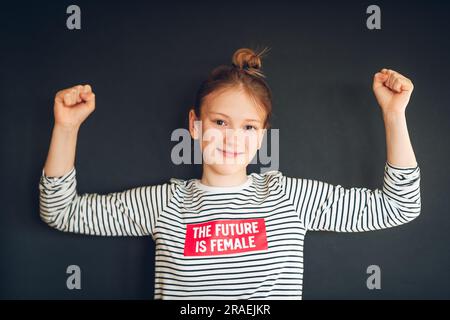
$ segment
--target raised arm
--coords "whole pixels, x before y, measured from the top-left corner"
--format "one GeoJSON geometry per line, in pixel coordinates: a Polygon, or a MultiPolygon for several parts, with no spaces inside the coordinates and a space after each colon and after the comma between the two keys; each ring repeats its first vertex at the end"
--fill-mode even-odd
{"type": "Polygon", "coordinates": [[[394,166],[401,167],[415,167],[417,164],[413,149],[410,140],[407,127],[406,116],[406,108],[408,104],[414,88],[413,84],[410,80],[399,73],[389,69],[382,69],[381,72],[375,74],[373,81],[373,90],[382,112],[385,127],[387,154],[387,161],[394,166]]]}
{"type": "Polygon", "coordinates": [[[74,166],[78,131],[81,125],[84,121],[95,109],[95,95],[92,91],[90,85],[77,85],[77,86],[59,91],[56,95],[54,101],[54,125],[48,154],[44,168],[46,174],[50,177],[59,177],[64,175],[70,171],[74,166]]]}
{"type": "Polygon", "coordinates": [[[156,222],[160,212],[168,201],[171,193],[171,189],[169,184],[139,187],[119,192],[104,194],[90,193],[78,194],[77,189],[76,172],[74,164],[78,131],[82,123],[95,108],[95,96],[89,85],[83,86],[79,85],[68,89],[62,90],[56,94],[54,108],[55,121],[48,156],[42,172],[39,185],[40,195],[40,218],[49,225],[61,231],[93,235],[112,236],[132,236],[153,235],[156,222]]]}
{"type": "Polygon", "coordinates": [[[413,89],[413,85],[411,81],[395,71],[382,68],[381,72],[375,74],[373,84],[374,93],[381,108],[385,124],[387,151],[387,160],[385,164],[383,184],[381,188],[373,190],[361,187],[344,188],[341,184],[335,186],[321,181],[305,179],[286,178],[286,185],[301,220],[308,230],[316,230],[346,232],[355,232],[382,229],[397,226],[413,220],[420,214],[421,207],[420,184],[420,169],[416,161],[409,137],[406,122],[405,111],[413,89]]]}

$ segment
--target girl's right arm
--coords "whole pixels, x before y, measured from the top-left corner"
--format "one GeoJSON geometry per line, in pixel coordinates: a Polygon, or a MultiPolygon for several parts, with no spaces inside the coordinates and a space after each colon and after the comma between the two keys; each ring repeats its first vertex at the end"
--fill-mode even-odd
{"type": "Polygon", "coordinates": [[[95,108],[95,96],[89,85],[82,86],[81,85],[60,91],[56,94],[54,107],[55,121],[49,151],[45,165],[42,171],[39,187],[40,193],[40,218],[49,225],[61,231],[94,235],[111,236],[132,236],[153,235],[155,226],[160,212],[168,201],[171,191],[169,183],[159,185],[139,187],[119,192],[102,195],[94,193],[78,194],[76,186],[76,172],[74,164],[78,130],[83,122],[95,108]]]}
{"type": "Polygon", "coordinates": [[[65,89],[58,92],[55,97],[54,104],[54,113],[55,121],[48,156],[44,168],[45,174],[50,177],[55,177],[62,176],[67,173],[74,167],[75,154],[78,131],[82,123],[95,109],[95,95],[89,85],[78,85],[71,88],[65,89]]]}

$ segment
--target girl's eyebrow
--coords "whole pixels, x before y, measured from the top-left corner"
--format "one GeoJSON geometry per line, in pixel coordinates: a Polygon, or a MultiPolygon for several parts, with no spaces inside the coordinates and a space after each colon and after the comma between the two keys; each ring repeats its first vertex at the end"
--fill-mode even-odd
{"type": "MultiPolygon", "coordinates": [[[[229,119],[230,117],[228,115],[218,112],[209,112],[211,113],[221,115],[229,119]]],[[[259,122],[257,123],[261,122],[260,120],[256,119],[244,119],[244,121],[253,122],[259,122]]]]}

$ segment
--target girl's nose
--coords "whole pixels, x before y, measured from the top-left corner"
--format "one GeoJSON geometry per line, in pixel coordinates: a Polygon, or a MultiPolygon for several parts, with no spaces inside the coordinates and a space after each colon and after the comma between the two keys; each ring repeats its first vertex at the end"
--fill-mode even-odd
{"type": "Polygon", "coordinates": [[[239,128],[235,128],[231,129],[227,128],[225,132],[225,138],[233,139],[242,137],[244,134],[243,130],[239,128]]]}
{"type": "Polygon", "coordinates": [[[234,145],[240,144],[242,140],[242,134],[238,134],[240,133],[237,131],[233,131],[233,133],[226,134],[224,138],[224,144],[227,145],[227,144],[234,145]]]}

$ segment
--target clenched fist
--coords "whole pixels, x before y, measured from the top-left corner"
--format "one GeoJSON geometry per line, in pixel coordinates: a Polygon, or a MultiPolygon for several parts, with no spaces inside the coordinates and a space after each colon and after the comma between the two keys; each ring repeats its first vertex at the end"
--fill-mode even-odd
{"type": "Polygon", "coordinates": [[[54,108],[55,124],[59,125],[66,128],[78,128],[82,123],[95,109],[95,94],[93,93],[90,85],[86,84],[87,85],[79,85],[57,92],[55,97],[54,108]]]}
{"type": "Polygon", "coordinates": [[[384,114],[385,113],[404,113],[407,106],[414,87],[410,79],[407,78],[401,74],[393,70],[387,69],[383,69],[374,75],[373,84],[373,90],[377,100],[384,114]]]}

